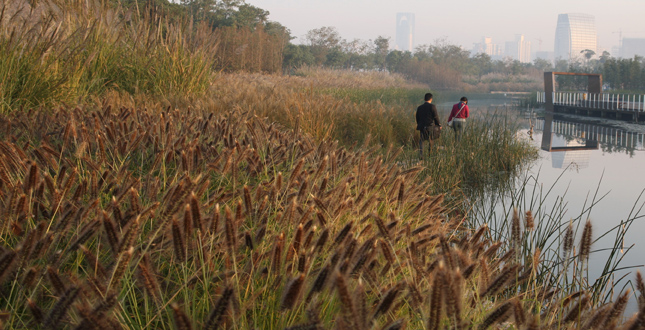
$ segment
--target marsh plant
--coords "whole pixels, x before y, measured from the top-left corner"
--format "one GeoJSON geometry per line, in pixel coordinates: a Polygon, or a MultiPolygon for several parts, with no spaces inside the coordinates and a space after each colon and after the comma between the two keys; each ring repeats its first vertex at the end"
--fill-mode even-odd
{"type": "MultiPolygon", "coordinates": [[[[602,306],[593,304],[588,291],[571,292],[539,282],[542,258],[538,252],[529,260],[515,258],[518,246],[490,240],[489,227],[466,228],[464,215],[444,202],[445,194],[428,194],[429,178],[421,179],[421,167],[400,168],[396,161],[400,147],[383,152],[366,145],[351,152],[334,142],[317,141],[297,130],[287,129],[246,112],[236,111],[220,115],[196,110],[127,108],[107,104],[98,109],[64,109],[28,112],[0,117],[0,209],[3,215],[0,230],[0,307],[4,329],[195,329],[395,329],[488,328],[507,322],[518,328],[641,328],[645,307],[641,302],[639,313],[623,323],[624,298],[602,306]]],[[[636,277],[637,289],[643,294],[642,278],[636,277]]]]}

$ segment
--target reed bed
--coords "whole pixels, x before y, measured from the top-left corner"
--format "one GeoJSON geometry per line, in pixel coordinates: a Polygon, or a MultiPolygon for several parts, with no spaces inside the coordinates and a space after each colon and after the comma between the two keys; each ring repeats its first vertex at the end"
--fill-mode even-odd
{"type": "MultiPolygon", "coordinates": [[[[565,328],[639,329],[643,326],[645,307],[641,302],[639,313],[625,322],[623,315],[627,293],[603,307],[592,304],[587,291],[571,292],[536,282],[542,259],[539,253],[529,261],[514,258],[516,246],[490,240],[486,225],[472,230],[464,226],[464,216],[443,202],[446,196],[428,194],[429,178],[422,179],[422,167],[400,168],[395,161],[397,149],[378,154],[379,147],[362,146],[351,152],[334,142],[314,140],[300,129],[289,129],[246,111],[231,111],[220,114],[194,109],[115,107],[107,104],[99,109],[64,108],[0,116],[0,313],[3,329],[351,329],[420,329],[513,327],[532,329],[565,328]]],[[[635,279],[642,296],[642,277],[635,279]]]]}

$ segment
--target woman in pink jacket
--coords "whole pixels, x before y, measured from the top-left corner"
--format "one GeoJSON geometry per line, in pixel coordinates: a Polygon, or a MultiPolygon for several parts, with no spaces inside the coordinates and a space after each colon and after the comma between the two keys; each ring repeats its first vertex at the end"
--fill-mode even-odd
{"type": "Polygon", "coordinates": [[[454,105],[448,118],[448,122],[453,121],[452,127],[455,132],[456,136],[456,141],[460,141],[461,136],[462,132],[466,125],[466,120],[469,116],[469,109],[467,105],[468,100],[465,96],[460,98],[460,102],[454,105]]]}

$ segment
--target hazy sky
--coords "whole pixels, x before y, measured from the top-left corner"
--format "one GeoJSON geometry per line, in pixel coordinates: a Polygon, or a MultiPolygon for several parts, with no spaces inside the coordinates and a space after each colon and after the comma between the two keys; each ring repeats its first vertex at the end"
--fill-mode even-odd
{"type": "Polygon", "coordinates": [[[507,41],[513,40],[516,34],[524,34],[526,39],[531,42],[532,52],[539,51],[541,38],[541,51],[553,51],[555,31],[558,13],[583,13],[595,16],[599,47],[611,52],[611,48],[618,45],[619,36],[617,32],[622,30],[623,38],[638,37],[645,38],[645,0],[544,0],[536,1],[506,0],[300,0],[246,0],[247,3],[269,11],[269,19],[281,23],[291,30],[293,36],[301,38],[310,30],[324,26],[335,26],[345,40],[374,39],[380,35],[390,38],[390,45],[394,44],[396,12],[415,12],[416,27],[415,44],[431,44],[439,38],[445,38],[452,44],[460,45],[469,50],[485,36],[493,38],[493,43],[503,45],[507,41]]]}

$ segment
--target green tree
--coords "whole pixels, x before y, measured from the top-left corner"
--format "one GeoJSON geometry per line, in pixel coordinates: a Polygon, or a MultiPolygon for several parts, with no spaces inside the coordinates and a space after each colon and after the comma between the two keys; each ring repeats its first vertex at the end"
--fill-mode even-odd
{"type": "Polygon", "coordinates": [[[315,63],[315,59],[313,55],[310,50],[310,47],[305,45],[300,45],[288,44],[284,50],[283,65],[284,70],[290,70],[305,66],[313,65],[315,63]]]}
{"type": "Polygon", "coordinates": [[[374,53],[375,61],[374,61],[380,71],[385,70],[386,64],[386,59],[389,49],[389,39],[382,36],[378,36],[374,41],[374,47],[375,45],[374,53]]]}
{"type": "Polygon", "coordinates": [[[342,39],[335,27],[322,27],[308,31],[305,37],[310,47],[316,62],[316,64],[321,65],[326,62],[328,53],[333,49],[340,47],[342,39]]]}

